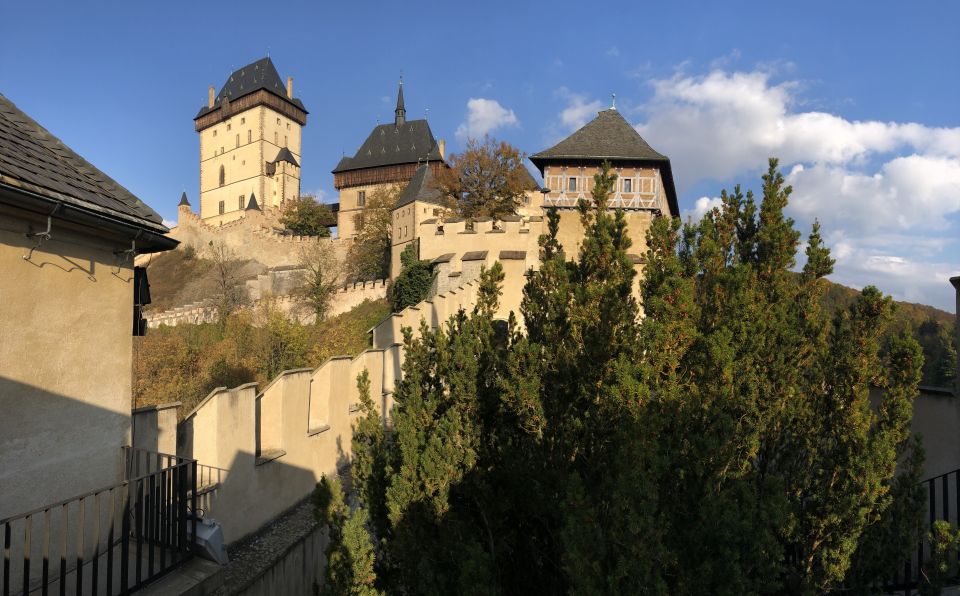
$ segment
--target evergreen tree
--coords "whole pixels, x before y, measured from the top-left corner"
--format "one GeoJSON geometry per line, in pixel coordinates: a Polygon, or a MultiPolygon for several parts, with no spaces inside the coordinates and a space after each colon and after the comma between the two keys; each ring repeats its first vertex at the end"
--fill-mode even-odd
{"type": "Polygon", "coordinates": [[[315,514],[319,522],[327,526],[329,539],[326,554],[327,564],[324,584],[321,593],[336,596],[352,595],[359,596],[376,596],[383,593],[374,587],[376,576],[374,570],[374,553],[367,527],[368,517],[365,508],[357,507],[351,511],[345,502],[343,490],[338,479],[331,480],[325,476],[317,486],[314,497],[315,514]]]}
{"type": "Polygon", "coordinates": [[[416,245],[411,243],[401,252],[401,270],[391,285],[388,291],[388,298],[393,312],[398,312],[408,306],[413,306],[426,298],[433,283],[433,274],[429,261],[418,260],[416,245]]]}

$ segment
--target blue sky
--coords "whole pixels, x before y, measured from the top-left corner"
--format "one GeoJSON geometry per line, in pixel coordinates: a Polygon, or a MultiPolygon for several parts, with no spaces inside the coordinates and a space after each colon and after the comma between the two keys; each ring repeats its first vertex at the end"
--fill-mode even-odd
{"type": "Polygon", "coordinates": [[[198,141],[191,122],[212,83],[219,88],[232,70],[270,53],[282,76],[295,77],[295,92],[311,111],[303,142],[302,190],[334,200],[331,171],[343,152],[352,154],[375,124],[391,118],[398,76],[403,72],[408,118],[421,117],[428,108],[433,132],[455,152],[468,135],[487,132],[532,153],[551,145],[610,104],[610,93],[617,93],[617,107],[655,148],[671,157],[684,212],[698,215],[735,181],[756,190],[767,155],[780,156],[795,193],[790,212],[806,230],[817,216],[838,261],[833,280],[857,287],[872,283],[896,297],[955,310],[947,278],[960,272],[960,2],[807,2],[803,3],[577,2],[392,2],[287,2],[278,3],[85,3],[17,2],[5,7],[0,33],[0,92],[170,220],[182,190],[195,200],[198,192],[198,141]]]}

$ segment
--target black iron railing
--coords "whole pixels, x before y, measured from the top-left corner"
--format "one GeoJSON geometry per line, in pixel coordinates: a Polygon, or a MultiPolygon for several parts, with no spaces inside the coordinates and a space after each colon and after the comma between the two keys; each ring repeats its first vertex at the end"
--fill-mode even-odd
{"type": "Polygon", "coordinates": [[[124,480],[115,485],[102,488],[0,521],[3,542],[2,595],[19,594],[125,594],[136,590],[190,558],[196,549],[197,462],[191,459],[124,447],[124,480]]]}
{"type": "MultiPolygon", "coordinates": [[[[925,523],[932,532],[935,522],[941,520],[948,521],[955,529],[960,521],[960,470],[955,470],[920,482],[926,491],[927,505],[925,523]]],[[[909,596],[922,584],[924,564],[932,557],[932,546],[926,536],[926,531],[921,528],[921,534],[916,550],[884,587],[889,592],[902,592],[905,596],[909,596]]],[[[960,562],[960,554],[957,561],[960,562]]]]}

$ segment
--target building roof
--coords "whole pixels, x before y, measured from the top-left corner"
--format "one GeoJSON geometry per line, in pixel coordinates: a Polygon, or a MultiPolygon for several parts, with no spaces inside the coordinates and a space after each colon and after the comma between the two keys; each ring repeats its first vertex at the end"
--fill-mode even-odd
{"type": "Polygon", "coordinates": [[[58,204],[58,217],[72,217],[86,221],[98,220],[103,226],[126,228],[132,227],[148,233],[143,241],[157,243],[157,247],[174,248],[176,241],[161,236],[169,231],[162,223],[161,216],[125,188],[91,164],[18,108],[7,98],[0,93],[0,186],[16,191],[24,206],[37,200],[58,204]],[[158,240],[154,235],[161,235],[158,240]]]}
{"type": "Polygon", "coordinates": [[[251,192],[250,198],[248,204],[244,210],[261,210],[255,196],[255,193],[251,192]]]}
{"type": "Polygon", "coordinates": [[[183,190],[178,206],[190,206],[186,193],[183,190]]]}
{"type": "Polygon", "coordinates": [[[292,154],[287,147],[283,147],[275,158],[272,163],[276,163],[281,161],[285,161],[293,165],[298,167],[300,165],[292,154]]]}
{"type": "Polygon", "coordinates": [[[270,57],[266,57],[240,68],[232,73],[221,88],[215,99],[213,107],[205,106],[197,113],[197,118],[205,114],[220,108],[223,100],[235,101],[241,97],[262,89],[267,91],[288,102],[307,113],[307,111],[301,100],[297,98],[288,98],[286,94],[286,88],[270,57]]]}
{"type": "Polygon", "coordinates": [[[443,204],[440,191],[434,186],[433,182],[434,178],[432,170],[429,165],[425,164],[417,169],[410,181],[401,194],[394,208],[398,208],[407,205],[416,201],[420,201],[439,205],[443,204]]]}
{"type": "Polygon", "coordinates": [[[529,157],[543,175],[544,166],[553,161],[571,161],[650,162],[660,166],[669,204],[674,215],[679,215],[679,211],[669,158],[654,150],[623,117],[615,108],[599,111],[596,118],[554,146],[529,157]]]}
{"type": "Polygon", "coordinates": [[[353,157],[343,157],[333,171],[335,173],[368,168],[413,163],[424,161],[443,161],[438,145],[426,120],[405,121],[402,125],[392,123],[376,126],[353,157]]]}
{"type": "Polygon", "coordinates": [[[554,146],[531,156],[531,161],[542,169],[541,163],[549,159],[568,158],[580,159],[585,158],[596,159],[658,161],[667,160],[667,157],[654,150],[622,116],[617,109],[608,109],[599,112],[596,118],[554,146]]]}
{"type": "Polygon", "coordinates": [[[423,161],[444,161],[438,146],[426,119],[407,121],[404,100],[402,78],[398,92],[394,123],[376,126],[353,157],[343,157],[333,171],[335,173],[377,167],[415,163],[423,161]]]}

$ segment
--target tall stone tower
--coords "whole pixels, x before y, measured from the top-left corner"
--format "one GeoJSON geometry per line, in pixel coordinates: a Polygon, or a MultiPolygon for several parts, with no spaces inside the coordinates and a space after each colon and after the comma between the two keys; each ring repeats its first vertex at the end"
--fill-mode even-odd
{"type": "Polygon", "coordinates": [[[241,218],[253,197],[263,208],[276,207],[300,195],[301,133],[308,113],[301,101],[293,96],[293,79],[289,76],[285,86],[272,62],[268,56],[233,72],[215,96],[213,85],[209,89],[208,102],[194,119],[196,131],[200,134],[200,215],[207,223],[220,224],[241,218]]]}

